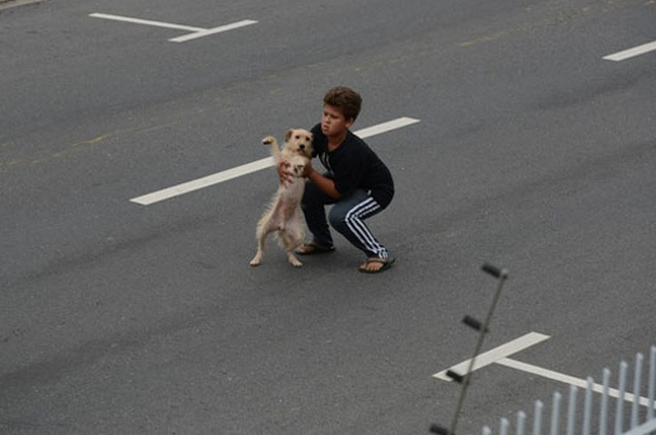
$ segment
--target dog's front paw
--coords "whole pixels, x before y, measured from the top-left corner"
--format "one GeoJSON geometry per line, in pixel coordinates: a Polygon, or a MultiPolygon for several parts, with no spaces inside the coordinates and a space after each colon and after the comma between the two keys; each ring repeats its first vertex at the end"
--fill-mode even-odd
{"type": "Polygon", "coordinates": [[[266,145],[270,145],[274,143],[275,143],[276,139],[272,136],[266,136],[262,141],[263,144],[266,145]]]}

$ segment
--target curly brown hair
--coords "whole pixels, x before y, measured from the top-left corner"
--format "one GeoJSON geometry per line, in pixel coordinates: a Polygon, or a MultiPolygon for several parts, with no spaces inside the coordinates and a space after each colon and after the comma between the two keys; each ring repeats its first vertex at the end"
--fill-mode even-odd
{"type": "Polygon", "coordinates": [[[344,115],[347,120],[351,119],[355,121],[361,109],[362,99],[358,93],[350,88],[343,86],[339,86],[328,90],[324,96],[323,102],[328,105],[342,109],[344,115]]]}

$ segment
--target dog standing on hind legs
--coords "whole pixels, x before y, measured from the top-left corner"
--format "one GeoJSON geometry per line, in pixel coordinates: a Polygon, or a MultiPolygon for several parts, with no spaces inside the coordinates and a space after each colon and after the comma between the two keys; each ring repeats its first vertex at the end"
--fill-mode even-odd
{"type": "Polygon", "coordinates": [[[287,253],[288,260],[294,267],[301,267],[302,263],[294,256],[294,249],[303,243],[304,237],[304,229],[301,219],[300,203],[305,189],[305,181],[302,175],[305,165],[309,163],[312,156],[312,147],[313,135],[309,131],[301,129],[291,129],[286,132],[284,147],[280,150],[276,139],[270,135],[263,139],[263,144],[270,145],[272,156],[276,165],[284,164],[288,166],[293,175],[293,180],[280,182],[278,189],[270,205],[258,222],[256,233],[258,248],[254,257],[249,264],[253,267],[260,264],[263,256],[266,238],[270,233],[275,232],[287,253]]]}

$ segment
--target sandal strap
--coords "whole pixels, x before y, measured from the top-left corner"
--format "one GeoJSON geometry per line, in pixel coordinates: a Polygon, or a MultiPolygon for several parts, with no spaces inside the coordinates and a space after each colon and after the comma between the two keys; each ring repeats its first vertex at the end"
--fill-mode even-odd
{"type": "Polygon", "coordinates": [[[309,255],[318,253],[322,253],[331,252],[335,250],[334,246],[326,246],[320,245],[312,241],[311,242],[302,244],[299,248],[297,248],[296,252],[301,255],[309,255]]]}
{"type": "Polygon", "coordinates": [[[375,263],[385,264],[389,262],[389,260],[375,257],[367,257],[367,259],[365,261],[366,264],[375,263]]]}

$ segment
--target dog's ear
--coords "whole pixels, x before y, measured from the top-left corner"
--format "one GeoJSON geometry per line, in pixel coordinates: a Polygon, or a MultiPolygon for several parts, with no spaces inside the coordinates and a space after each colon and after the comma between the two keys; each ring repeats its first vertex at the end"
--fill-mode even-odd
{"type": "Polygon", "coordinates": [[[287,143],[291,137],[293,133],[293,129],[290,129],[286,131],[285,136],[285,140],[287,143]]]}

